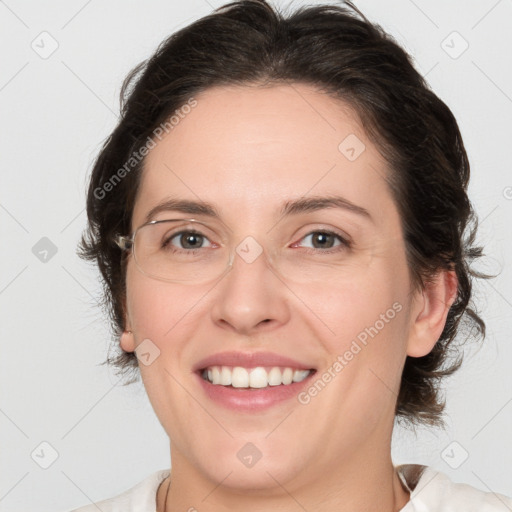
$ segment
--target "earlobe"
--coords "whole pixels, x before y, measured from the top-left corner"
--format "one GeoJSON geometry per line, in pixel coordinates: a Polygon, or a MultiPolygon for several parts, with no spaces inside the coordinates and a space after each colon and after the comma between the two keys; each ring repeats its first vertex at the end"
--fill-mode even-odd
{"type": "Polygon", "coordinates": [[[135,348],[135,341],[133,333],[131,330],[124,330],[120,338],[120,345],[123,350],[127,352],[134,352],[135,348]]]}
{"type": "Polygon", "coordinates": [[[135,340],[134,335],[132,331],[131,323],[128,317],[127,305],[126,296],[123,296],[121,300],[122,307],[123,311],[124,321],[124,330],[120,338],[120,347],[126,352],[135,352],[135,340]]]}
{"type": "Polygon", "coordinates": [[[433,348],[441,335],[445,325],[449,310],[456,298],[458,289],[456,275],[454,271],[443,270],[427,282],[422,290],[417,292],[412,308],[410,335],[407,346],[407,355],[411,357],[421,357],[427,355],[433,348]]]}

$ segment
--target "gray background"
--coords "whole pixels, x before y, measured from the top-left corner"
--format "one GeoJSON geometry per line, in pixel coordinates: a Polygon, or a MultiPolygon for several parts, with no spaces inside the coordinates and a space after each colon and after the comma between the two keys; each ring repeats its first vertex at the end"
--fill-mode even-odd
{"type": "MultiPolygon", "coordinates": [[[[0,101],[2,132],[0,139],[1,170],[0,207],[1,250],[0,297],[1,381],[0,412],[1,450],[0,511],[62,511],[120,493],[156,470],[169,467],[168,440],[151,409],[141,383],[122,388],[116,376],[100,363],[105,357],[109,340],[108,325],[96,303],[101,290],[96,270],[78,259],[74,251],[85,222],[85,183],[93,159],[117,120],[119,86],[129,70],[152,52],[166,36],[224,3],[216,0],[127,2],[88,0],[29,2],[0,0],[0,101]]],[[[447,382],[448,422],[447,431],[419,429],[416,434],[398,429],[393,447],[395,463],[415,462],[428,464],[481,489],[512,495],[512,378],[511,367],[512,291],[510,223],[512,215],[512,175],[510,171],[512,80],[510,64],[512,5],[510,0],[451,1],[401,0],[392,1],[360,0],[355,2],[369,18],[380,23],[416,58],[417,66],[439,96],[450,106],[459,121],[473,170],[470,192],[481,221],[480,239],[489,256],[478,268],[501,274],[493,281],[476,287],[476,297],[488,326],[488,338],[479,350],[476,344],[469,347],[464,368],[447,382]]]]}

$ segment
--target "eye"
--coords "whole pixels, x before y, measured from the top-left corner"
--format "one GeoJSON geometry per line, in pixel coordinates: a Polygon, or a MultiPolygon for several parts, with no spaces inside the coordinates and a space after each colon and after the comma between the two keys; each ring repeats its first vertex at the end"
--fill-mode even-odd
{"type": "Polygon", "coordinates": [[[170,246],[180,249],[189,250],[198,249],[211,246],[211,244],[206,236],[198,231],[192,230],[185,231],[182,231],[165,238],[161,247],[166,248],[170,246]],[[203,243],[207,243],[209,245],[203,245],[203,243]]]}
{"type": "Polygon", "coordinates": [[[300,241],[307,241],[309,244],[309,248],[316,249],[330,249],[338,247],[345,248],[350,246],[349,242],[340,235],[336,233],[331,231],[319,230],[310,233],[301,239],[298,243],[293,245],[300,245],[300,241]]]}

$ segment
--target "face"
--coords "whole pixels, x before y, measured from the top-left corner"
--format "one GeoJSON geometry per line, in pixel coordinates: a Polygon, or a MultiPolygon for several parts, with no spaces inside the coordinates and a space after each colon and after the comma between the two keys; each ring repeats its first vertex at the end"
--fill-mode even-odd
{"type": "Polygon", "coordinates": [[[218,214],[218,218],[176,210],[160,211],[151,219],[195,218],[225,234],[233,248],[250,238],[249,252],[260,246],[264,251],[250,263],[235,251],[231,270],[213,282],[192,284],[160,281],[141,273],[130,255],[127,270],[126,326],[134,336],[122,335],[122,347],[131,352],[147,338],[159,356],[147,365],[138,363],[153,408],[170,438],[173,469],[209,479],[229,487],[254,490],[276,487],[276,482],[293,489],[324,474],[339,474],[341,467],[366,464],[388,450],[396,399],[410,336],[412,296],[399,215],[384,177],[390,172],[349,107],[304,85],[266,87],[215,87],[195,97],[197,104],[154,148],[147,157],[132,219],[133,230],[146,222],[147,212],[168,199],[210,203],[218,214]],[[278,367],[277,380],[296,370],[315,370],[296,374],[303,381],[254,389],[235,388],[204,381],[200,369],[224,365],[226,376],[233,368],[278,367]],[[276,271],[267,258],[275,247],[281,247],[281,261],[309,250],[318,269],[302,275],[276,271]],[[359,208],[348,208],[339,203],[282,213],[283,204],[300,200],[336,196],[359,208]],[[328,239],[340,250],[328,256],[329,266],[322,262],[326,230],[343,236],[328,239]]]}

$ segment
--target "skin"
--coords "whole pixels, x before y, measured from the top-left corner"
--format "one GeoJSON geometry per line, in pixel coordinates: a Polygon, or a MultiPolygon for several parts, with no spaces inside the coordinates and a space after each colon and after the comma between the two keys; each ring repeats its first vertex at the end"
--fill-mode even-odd
{"type": "MultiPolygon", "coordinates": [[[[213,202],[236,245],[249,235],[265,247],[270,227],[293,243],[319,227],[340,229],[351,237],[354,246],[342,253],[343,262],[335,278],[320,282],[285,282],[267,267],[263,255],[250,264],[236,256],[233,269],[215,284],[188,285],[158,281],[139,272],[131,256],[127,268],[126,330],[121,339],[122,349],[131,352],[147,337],[160,349],[160,356],[149,366],[140,364],[141,375],[154,410],[170,439],[172,474],[158,489],[157,511],[170,510],[228,511],[295,510],[352,511],[399,511],[410,498],[399,482],[390,457],[395,404],[405,357],[427,355],[439,337],[457,289],[454,273],[442,271],[426,289],[413,293],[398,213],[385,178],[390,171],[349,107],[303,84],[266,87],[216,87],[196,96],[198,104],[148,155],[132,218],[132,229],[144,224],[147,211],[168,197],[213,202]],[[403,308],[306,406],[293,399],[256,414],[228,410],[206,398],[192,373],[192,366],[202,358],[221,351],[271,351],[310,363],[322,375],[365,327],[371,326],[396,302],[403,308]],[[338,194],[369,211],[372,220],[337,207],[279,220],[281,202],[304,196],[338,194]],[[349,134],[355,134],[367,147],[355,161],[349,161],[337,148],[349,134]],[[251,469],[244,466],[235,455],[249,441],[264,455],[251,469]]],[[[155,219],[201,217],[165,211],[155,219]]]]}

